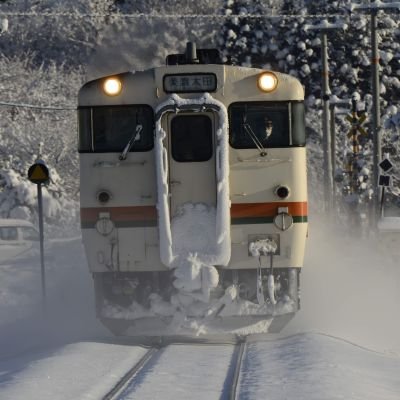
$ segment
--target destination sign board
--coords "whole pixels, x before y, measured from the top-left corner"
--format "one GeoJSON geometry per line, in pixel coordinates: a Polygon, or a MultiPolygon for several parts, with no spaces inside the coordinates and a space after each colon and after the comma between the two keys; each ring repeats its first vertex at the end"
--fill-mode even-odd
{"type": "Polygon", "coordinates": [[[215,74],[209,73],[201,73],[197,74],[180,74],[168,75],[164,76],[164,91],[168,93],[179,93],[202,92],[212,92],[216,91],[217,85],[217,79],[215,74]]]}

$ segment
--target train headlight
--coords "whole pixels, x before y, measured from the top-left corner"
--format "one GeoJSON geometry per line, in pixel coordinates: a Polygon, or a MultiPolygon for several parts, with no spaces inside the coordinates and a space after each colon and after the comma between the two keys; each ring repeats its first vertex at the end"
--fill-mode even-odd
{"type": "Polygon", "coordinates": [[[260,90],[264,92],[271,92],[275,90],[278,84],[278,80],[277,76],[273,73],[268,71],[269,72],[264,72],[259,75],[257,83],[260,90]]]}
{"type": "Polygon", "coordinates": [[[280,199],[284,199],[288,197],[290,193],[290,191],[288,187],[281,185],[275,189],[275,193],[280,199]]]}
{"type": "Polygon", "coordinates": [[[102,204],[109,202],[112,196],[111,196],[110,192],[109,192],[105,190],[102,190],[98,192],[96,196],[98,201],[102,204]]]}
{"type": "Polygon", "coordinates": [[[110,77],[112,78],[107,78],[103,83],[103,89],[106,94],[110,96],[115,96],[119,95],[122,89],[122,84],[120,80],[116,77],[110,77]]]}

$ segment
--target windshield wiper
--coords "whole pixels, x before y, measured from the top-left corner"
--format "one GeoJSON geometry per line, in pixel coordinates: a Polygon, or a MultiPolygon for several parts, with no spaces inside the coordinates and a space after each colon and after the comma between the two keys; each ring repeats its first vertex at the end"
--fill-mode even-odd
{"type": "Polygon", "coordinates": [[[130,150],[132,146],[135,142],[140,140],[141,136],[141,133],[143,129],[143,126],[140,124],[136,126],[136,128],[127,144],[123,150],[119,157],[119,160],[125,160],[127,157],[127,155],[130,150]]]}
{"type": "Polygon", "coordinates": [[[243,125],[242,125],[245,131],[249,136],[257,148],[260,152],[260,156],[262,156],[263,157],[267,155],[266,149],[263,146],[261,142],[254,132],[251,127],[248,123],[243,123],[243,125]]]}

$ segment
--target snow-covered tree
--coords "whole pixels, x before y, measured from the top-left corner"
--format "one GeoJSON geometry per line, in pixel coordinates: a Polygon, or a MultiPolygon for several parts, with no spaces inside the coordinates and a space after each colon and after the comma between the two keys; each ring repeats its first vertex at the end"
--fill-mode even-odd
{"type": "Polygon", "coordinates": [[[265,36],[265,30],[269,28],[265,25],[265,21],[260,16],[267,12],[265,8],[260,0],[224,0],[224,4],[222,12],[225,17],[225,21],[217,38],[217,41],[224,60],[236,65],[253,66],[265,64],[265,58],[264,56],[268,49],[269,42],[265,36]]]}

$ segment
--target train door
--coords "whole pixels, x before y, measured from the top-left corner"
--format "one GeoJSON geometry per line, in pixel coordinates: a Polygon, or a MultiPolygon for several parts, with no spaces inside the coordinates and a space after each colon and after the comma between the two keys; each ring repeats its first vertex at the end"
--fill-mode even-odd
{"type": "Polygon", "coordinates": [[[169,114],[167,119],[168,127],[168,146],[170,201],[170,212],[172,218],[176,213],[180,206],[186,203],[204,203],[210,206],[216,206],[216,179],[215,156],[215,123],[214,114],[210,112],[208,113],[195,113],[169,114]]]}

